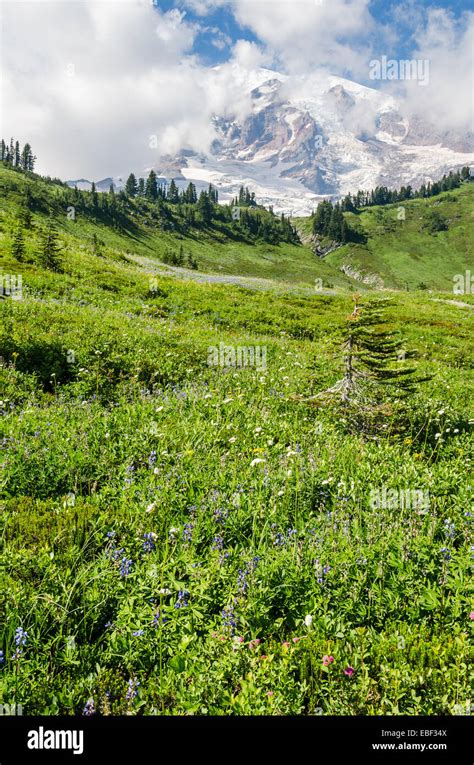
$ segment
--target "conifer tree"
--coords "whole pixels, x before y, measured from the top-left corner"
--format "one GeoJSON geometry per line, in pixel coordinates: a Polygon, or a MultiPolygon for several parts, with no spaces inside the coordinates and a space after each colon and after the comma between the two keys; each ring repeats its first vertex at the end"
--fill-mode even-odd
{"type": "Polygon", "coordinates": [[[92,208],[94,212],[96,212],[98,208],[98,194],[96,190],[95,182],[92,182],[91,189],[91,198],[92,208]]]}
{"type": "Polygon", "coordinates": [[[46,268],[53,271],[60,271],[59,251],[58,234],[52,221],[50,221],[46,229],[42,232],[40,246],[40,263],[46,268]]]}
{"type": "Polygon", "coordinates": [[[135,175],[131,173],[128,178],[126,182],[125,188],[125,192],[127,196],[132,198],[136,197],[138,190],[138,186],[137,181],[135,175]]]}
{"type": "Polygon", "coordinates": [[[403,432],[405,425],[404,415],[405,401],[415,390],[418,384],[430,378],[416,376],[416,368],[405,364],[407,358],[415,355],[403,350],[404,341],[399,333],[387,328],[385,312],[390,303],[388,299],[373,300],[364,305],[358,305],[359,296],[354,296],[355,305],[353,313],[348,317],[344,341],[344,375],[333,387],[316,396],[316,400],[332,400],[340,412],[342,424],[350,431],[361,433],[369,437],[377,436],[387,432],[403,432]]]}
{"type": "Polygon", "coordinates": [[[25,245],[22,230],[20,225],[18,225],[13,238],[12,247],[12,254],[19,262],[23,261],[23,257],[25,252],[25,245]]]}
{"type": "Polygon", "coordinates": [[[145,196],[149,199],[153,201],[157,199],[158,193],[157,177],[155,171],[152,169],[150,172],[146,182],[145,191],[145,196]]]}
{"type": "Polygon", "coordinates": [[[168,190],[168,201],[172,204],[176,204],[179,200],[179,193],[178,188],[174,180],[175,179],[172,179],[168,190]]]}
{"type": "Polygon", "coordinates": [[[191,182],[190,182],[184,194],[185,201],[191,204],[195,204],[197,201],[197,194],[195,185],[191,182]]]}
{"type": "Polygon", "coordinates": [[[202,191],[199,197],[197,208],[199,212],[204,223],[209,223],[212,218],[213,207],[208,195],[205,191],[202,191]]]}
{"type": "Polygon", "coordinates": [[[26,143],[23,148],[21,155],[20,163],[23,170],[26,171],[30,170],[32,155],[30,144],[26,143]]]}
{"type": "Polygon", "coordinates": [[[193,253],[188,253],[187,260],[187,265],[190,269],[197,270],[198,268],[198,263],[197,261],[192,254],[193,253]]]}
{"type": "Polygon", "coordinates": [[[20,219],[21,223],[24,228],[29,230],[31,227],[32,221],[32,217],[27,200],[25,203],[21,209],[20,215],[20,219]]]}

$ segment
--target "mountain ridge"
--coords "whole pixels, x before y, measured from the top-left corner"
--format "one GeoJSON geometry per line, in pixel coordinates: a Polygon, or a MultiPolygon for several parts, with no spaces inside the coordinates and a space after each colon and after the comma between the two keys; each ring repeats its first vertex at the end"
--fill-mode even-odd
{"type": "MultiPolygon", "coordinates": [[[[247,116],[239,118],[234,114],[214,114],[212,121],[215,137],[207,154],[184,148],[175,156],[161,156],[153,163],[153,169],[168,182],[173,178],[179,187],[193,181],[199,192],[211,183],[218,189],[221,202],[228,202],[237,194],[240,186],[249,186],[265,206],[272,206],[276,212],[300,216],[309,215],[322,198],[337,199],[356,189],[369,189],[381,184],[392,188],[404,185],[419,186],[466,165],[474,165],[474,135],[436,129],[427,119],[409,117],[394,97],[378,90],[334,75],[291,76],[265,68],[249,71],[236,64],[232,67],[233,81],[248,101],[247,116]]],[[[116,189],[124,187],[121,178],[112,178],[116,189]]],[[[151,168],[133,169],[137,176],[146,174],[151,168]]],[[[219,66],[212,71],[217,82],[222,73],[219,66]]]]}

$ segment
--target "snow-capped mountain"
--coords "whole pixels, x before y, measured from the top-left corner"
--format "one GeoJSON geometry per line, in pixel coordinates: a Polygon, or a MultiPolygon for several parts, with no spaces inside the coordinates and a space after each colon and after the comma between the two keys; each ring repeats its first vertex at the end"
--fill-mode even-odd
{"type": "MultiPolygon", "coordinates": [[[[107,177],[107,178],[95,182],[96,190],[99,192],[108,192],[112,184],[115,191],[124,187],[124,181],[120,178],[107,177]]],[[[86,191],[90,191],[92,186],[92,181],[83,178],[76,180],[69,180],[65,182],[70,186],[73,187],[77,186],[78,190],[86,191]]]]}
{"type": "MultiPolygon", "coordinates": [[[[173,157],[163,157],[153,167],[160,178],[173,179],[182,187],[193,181],[199,191],[210,183],[218,188],[220,201],[227,202],[237,195],[241,185],[248,186],[265,206],[273,205],[275,212],[309,215],[320,199],[326,197],[337,198],[347,193],[382,185],[394,188],[409,184],[416,188],[464,165],[474,165],[474,136],[437,131],[427,120],[407,117],[395,99],[382,92],[336,76],[288,76],[263,68],[250,72],[235,64],[232,73],[234,83],[248,99],[249,107],[244,118],[239,120],[231,115],[213,115],[215,137],[208,155],[198,154],[188,149],[173,157]]],[[[112,181],[118,190],[124,186],[122,179],[108,178],[95,184],[97,189],[107,191],[112,181]]],[[[150,168],[132,169],[137,176],[145,176],[150,168]]],[[[90,181],[77,181],[78,188],[90,188],[90,181]]],[[[215,76],[219,77],[221,68],[215,67],[215,76]]],[[[126,179],[132,167],[123,173],[126,179]]]]}
{"type": "Polygon", "coordinates": [[[231,199],[242,184],[249,186],[261,203],[274,206],[276,212],[283,211],[298,215],[308,215],[322,196],[338,197],[361,188],[368,189],[378,185],[397,187],[410,184],[415,188],[460,166],[474,164],[474,135],[463,136],[437,132],[427,123],[407,119],[394,99],[378,91],[339,77],[292,77],[261,68],[251,76],[236,67],[235,75],[251,96],[251,112],[242,122],[216,115],[214,119],[216,139],[208,156],[186,154],[174,161],[181,178],[213,184],[219,189],[221,202],[231,199]]]}

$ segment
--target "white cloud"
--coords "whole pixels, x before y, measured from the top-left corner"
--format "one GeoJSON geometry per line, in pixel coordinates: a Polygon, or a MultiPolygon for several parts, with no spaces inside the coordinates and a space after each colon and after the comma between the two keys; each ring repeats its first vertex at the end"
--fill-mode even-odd
{"type": "MultiPolygon", "coordinates": [[[[2,135],[30,141],[39,158],[38,171],[67,178],[86,177],[97,180],[106,175],[139,172],[153,165],[161,153],[173,154],[185,147],[206,153],[214,137],[211,117],[214,113],[243,120],[251,108],[247,74],[265,66],[304,75],[300,87],[309,88],[327,73],[352,72],[355,78],[366,79],[371,52],[362,41],[369,35],[377,39],[378,51],[390,56],[395,48],[393,32],[376,26],[368,10],[369,0],[326,0],[320,6],[312,0],[287,2],[254,0],[189,0],[181,4],[204,14],[221,5],[231,6],[239,23],[252,31],[260,42],[236,41],[229,61],[216,69],[205,68],[192,53],[197,34],[210,29],[191,22],[183,10],[162,11],[147,0],[54,2],[30,2],[2,4],[4,34],[0,62],[2,66],[2,135]],[[151,135],[157,135],[158,149],[150,149],[151,135]],[[390,49],[381,50],[390,39],[390,49]]],[[[419,110],[440,126],[472,129],[472,54],[469,41],[474,29],[473,14],[467,14],[457,23],[447,11],[431,9],[425,17],[413,16],[417,49],[415,56],[430,59],[430,84],[424,88],[409,82],[396,84],[412,114],[419,110]]],[[[366,112],[357,118],[370,128],[374,116],[366,112]]],[[[214,43],[231,42],[220,29],[214,43]]],[[[393,83],[378,83],[382,88],[393,89],[393,83]]]]}
{"type": "Polygon", "coordinates": [[[86,1],[60,4],[56,2],[4,4],[3,15],[4,27],[11,31],[5,36],[1,59],[2,67],[3,134],[31,141],[38,158],[39,172],[66,177],[88,176],[97,179],[104,175],[142,169],[153,164],[158,152],[174,152],[187,143],[199,150],[206,150],[214,136],[209,119],[204,71],[190,53],[198,30],[180,11],[161,12],[144,0],[116,4],[86,1]],[[150,151],[150,137],[154,133],[158,137],[159,151],[150,151]]]}
{"type": "Polygon", "coordinates": [[[255,34],[267,49],[267,57],[271,57],[276,65],[289,73],[309,72],[316,67],[329,66],[334,73],[345,71],[362,72],[367,51],[367,41],[363,40],[374,28],[374,22],[368,10],[369,0],[282,0],[182,0],[184,6],[202,15],[224,6],[232,10],[238,23],[255,34]]]}
{"type": "Polygon", "coordinates": [[[422,117],[443,130],[474,131],[474,84],[473,75],[474,69],[473,50],[474,28],[474,12],[465,13],[458,21],[445,9],[432,9],[428,12],[425,23],[420,24],[415,34],[417,46],[410,57],[429,61],[429,83],[425,86],[419,86],[416,81],[406,81],[401,84],[402,99],[408,112],[422,117]]]}

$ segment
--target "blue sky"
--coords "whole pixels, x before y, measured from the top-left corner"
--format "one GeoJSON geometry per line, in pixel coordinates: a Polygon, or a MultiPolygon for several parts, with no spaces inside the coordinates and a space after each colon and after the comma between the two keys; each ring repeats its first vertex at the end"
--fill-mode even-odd
{"type": "Polygon", "coordinates": [[[2,3],[3,26],[10,31],[2,39],[0,97],[9,108],[3,110],[3,133],[31,143],[39,159],[38,171],[62,177],[101,177],[151,165],[150,136],[157,136],[155,154],[175,156],[183,146],[206,154],[214,139],[213,115],[222,115],[242,122],[250,111],[249,85],[258,67],[272,68],[289,75],[292,88],[303,82],[310,93],[312,79],[326,80],[332,74],[381,90],[396,98],[406,118],[428,115],[437,127],[465,136],[473,129],[472,106],[472,41],[474,34],[474,16],[466,0],[319,0],[156,0],[154,8],[150,0],[78,0],[74,2],[32,1],[2,3]],[[429,84],[423,88],[413,81],[370,80],[370,61],[381,57],[429,59],[429,84]]]}
{"type": "MultiPolygon", "coordinates": [[[[211,8],[205,13],[197,13],[193,8],[193,3],[185,0],[153,0],[154,5],[163,11],[178,9],[186,12],[185,19],[198,25],[201,29],[196,36],[192,52],[198,56],[203,64],[210,66],[222,63],[230,58],[233,46],[237,40],[242,39],[259,44],[261,40],[248,25],[239,23],[234,14],[231,0],[221,7],[211,8]],[[220,31],[218,47],[216,43],[216,30],[220,31]]],[[[472,4],[466,0],[419,0],[408,2],[401,2],[397,0],[372,0],[368,5],[369,12],[376,24],[390,29],[393,37],[392,46],[385,52],[389,57],[398,58],[410,57],[416,46],[415,35],[418,26],[414,22],[415,16],[421,24],[427,17],[429,11],[435,9],[443,9],[449,13],[454,20],[459,20],[465,12],[472,10],[472,4]]],[[[373,43],[377,37],[378,31],[359,36],[361,43],[365,38],[373,43]]],[[[265,0],[269,16],[269,24],[271,16],[271,0],[265,0]]]]}

